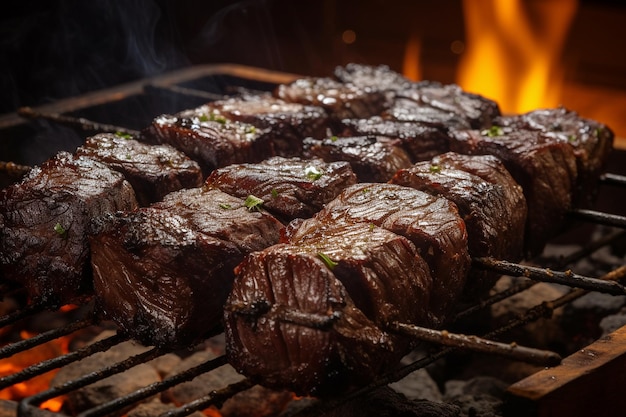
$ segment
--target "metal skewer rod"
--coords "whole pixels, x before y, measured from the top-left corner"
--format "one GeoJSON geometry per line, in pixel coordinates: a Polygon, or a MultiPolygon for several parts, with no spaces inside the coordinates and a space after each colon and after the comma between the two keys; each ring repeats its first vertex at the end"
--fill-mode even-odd
{"type": "Polygon", "coordinates": [[[139,131],[115,125],[101,123],[80,117],[69,116],[57,113],[37,111],[30,107],[22,107],[16,111],[21,116],[30,119],[43,119],[81,130],[90,131],[95,131],[105,133],[119,133],[132,136],[133,137],[139,137],[140,133],[139,131]]]}
{"type": "Polygon", "coordinates": [[[227,95],[220,94],[184,87],[173,85],[162,85],[148,84],[144,86],[144,91],[147,93],[163,93],[161,92],[172,93],[187,96],[200,98],[209,101],[221,100],[227,98],[227,95]]]}
{"type": "Polygon", "coordinates": [[[568,216],[580,220],[587,221],[608,226],[613,226],[617,227],[626,228],[626,217],[618,215],[600,212],[598,211],[583,209],[576,209],[568,211],[568,216]]]}

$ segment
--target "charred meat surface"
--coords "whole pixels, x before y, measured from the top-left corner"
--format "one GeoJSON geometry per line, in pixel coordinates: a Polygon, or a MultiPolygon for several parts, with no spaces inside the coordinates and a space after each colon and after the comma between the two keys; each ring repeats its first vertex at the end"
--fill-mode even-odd
{"type": "Polygon", "coordinates": [[[162,202],[131,212],[121,212],[97,219],[90,239],[96,296],[101,309],[129,335],[147,345],[172,346],[185,346],[197,342],[220,326],[223,305],[232,284],[234,268],[247,253],[260,250],[278,242],[281,224],[268,214],[249,210],[242,200],[213,189],[190,189],[171,193],[162,202]]]}
{"type": "Polygon", "coordinates": [[[91,271],[89,265],[90,253],[87,234],[90,221],[98,216],[119,210],[130,210],[138,207],[133,189],[120,173],[113,171],[104,164],[85,157],[78,157],[65,152],[61,152],[40,166],[32,169],[22,181],[0,191],[0,215],[3,225],[0,231],[0,265],[4,278],[24,285],[33,301],[52,306],[57,306],[75,301],[80,297],[92,292],[91,271]]]}
{"type": "Polygon", "coordinates": [[[449,129],[456,129],[468,127],[475,129],[485,128],[491,126],[494,118],[500,116],[500,110],[498,104],[492,100],[476,94],[468,93],[455,84],[443,84],[436,82],[424,81],[414,84],[412,89],[407,89],[397,94],[396,102],[387,113],[388,117],[397,120],[425,123],[439,125],[443,124],[449,129]]]}
{"type": "Polygon", "coordinates": [[[298,103],[288,103],[269,94],[249,95],[213,102],[207,105],[213,113],[221,115],[227,119],[252,125],[267,130],[277,155],[286,157],[302,155],[302,140],[307,137],[321,138],[327,136],[327,132],[331,125],[327,114],[322,107],[315,106],[298,103]]]}
{"type": "MultiPolygon", "coordinates": [[[[522,189],[514,180],[499,160],[491,156],[471,156],[447,153],[427,162],[420,162],[409,168],[398,171],[391,182],[397,184],[410,187],[438,196],[444,197],[455,203],[466,225],[468,237],[468,250],[471,257],[491,257],[516,261],[523,257],[523,241],[520,237],[524,235],[527,209],[522,189]]],[[[470,298],[487,294],[499,276],[495,273],[471,269],[464,289],[465,297],[470,298]]]]}
{"type": "Polygon", "coordinates": [[[168,193],[185,188],[201,187],[203,180],[202,173],[198,164],[176,149],[167,145],[148,145],[128,137],[116,134],[99,134],[86,139],[85,143],[77,149],[76,154],[86,156],[105,164],[115,171],[121,172],[134,189],[139,204],[145,206],[160,200],[168,193]]]}
{"type": "Polygon", "coordinates": [[[547,137],[540,132],[524,131],[505,131],[498,127],[482,130],[457,131],[452,134],[451,151],[464,154],[487,154],[499,157],[515,180],[523,189],[528,209],[528,215],[525,236],[525,252],[529,258],[542,252],[548,238],[555,236],[563,227],[565,214],[571,207],[577,179],[577,169],[576,160],[572,147],[567,143],[547,137]]]}
{"type": "Polygon", "coordinates": [[[411,88],[414,83],[410,80],[386,65],[369,65],[354,63],[350,63],[344,66],[337,66],[333,72],[334,78],[345,84],[350,84],[362,89],[366,89],[390,92],[397,92],[411,88]]]}
{"type": "Polygon", "coordinates": [[[244,199],[250,195],[260,199],[259,203],[262,207],[286,222],[299,217],[310,217],[321,209],[324,205],[335,197],[345,188],[356,183],[356,176],[348,162],[325,162],[320,159],[310,159],[274,157],[257,164],[245,164],[231,165],[214,171],[206,180],[206,185],[220,189],[224,192],[244,199]]]}
{"type": "Polygon", "coordinates": [[[338,161],[345,161],[349,162],[359,182],[388,182],[399,169],[406,168],[411,165],[411,160],[401,144],[401,140],[378,136],[339,137],[334,136],[321,140],[310,138],[304,139],[304,156],[311,158],[319,158],[327,162],[338,161]]]}
{"type": "Polygon", "coordinates": [[[150,126],[142,131],[142,141],[152,144],[168,144],[181,151],[199,164],[205,176],[217,168],[236,163],[258,162],[275,154],[271,139],[267,130],[258,128],[250,124],[229,120],[222,116],[214,114],[205,105],[195,109],[187,110],[174,115],[162,115],[154,119],[150,126]]]}
{"type": "Polygon", "coordinates": [[[306,78],[300,78],[291,83],[279,85],[274,92],[275,96],[287,102],[323,107],[334,121],[346,118],[368,118],[381,113],[387,105],[385,93],[381,91],[372,91],[366,88],[360,88],[351,84],[345,84],[331,78],[318,78],[310,77],[306,78]]]}
{"type": "Polygon", "coordinates": [[[91,241],[94,283],[98,305],[108,318],[114,321],[122,331],[146,345],[169,346],[187,346],[200,340],[218,328],[223,304],[232,283],[232,268],[244,257],[234,244],[195,231],[184,218],[161,210],[143,208],[136,212],[128,213],[120,212],[100,219],[96,236],[91,241]]]}
{"type": "Polygon", "coordinates": [[[448,136],[446,129],[439,126],[434,126],[423,123],[408,123],[385,119],[377,116],[367,119],[345,119],[341,121],[340,136],[382,136],[397,139],[401,141],[403,147],[409,156],[412,162],[428,160],[434,156],[449,151],[448,136]]]}
{"type": "MultiPolygon", "coordinates": [[[[470,260],[467,247],[467,234],[464,222],[459,215],[456,206],[447,199],[433,196],[415,189],[394,184],[372,183],[360,183],[348,188],[328,204],[314,217],[321,224],[331,227],[335,223],[365,222],[388,230],[409,239],[417,248],[420,254],[429,265],[433,283],[430,299],[429,314],[429,321],[433,326],[438,326],[445,322],[463,288],[470,265],[470,260]]],[[[293,221],[285,231],[285,238],[296,242],[307,229],[300,229],[301,221],[293,221]]]]}
{"type": "Polygon", "coordinates": [[[349,387],[363,384],[396,364],[407,351],[407,341],[383,331],[357,308],[346,289],[319,255],[294,245],[280,244],[248,256],[236,269],[236,278],[225,306],[224,321],[229,363],[246,376],[261,381],[266,386],[282,388],[286,387],[301,395],[333,396],[343,392],[349,387]]]}
{"type": "Polygon", "coordinates": [[[605,125],[599,122],[581,117],[575,112],[562,107],[552,109],[540,109],[518,115],[500,117],[494,120],[494,126],[506,129],[538,131],[557,140],[570,144],[574,149],[578,165],[578,187],[576,195],[576,203],[589,206],[593,201],[596,186],[599,175],[604,171],[608,157],[613,147],[614,133],[605,125]]]}

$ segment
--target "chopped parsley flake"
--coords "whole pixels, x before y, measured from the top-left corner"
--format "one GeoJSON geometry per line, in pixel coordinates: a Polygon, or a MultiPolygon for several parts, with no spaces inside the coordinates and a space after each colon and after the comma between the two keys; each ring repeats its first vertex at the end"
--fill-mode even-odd
{"type": "Polygon", "coordinates": [[[225,203],[219,203],[219,207],[226,210],[230,209],[233,207],[229,204],[225,203]]]}
{"type": "Polygon", "coordinates": [[[319,179],[323,174],[324,173],[316,168],[317,167],[311,166],[307,166],[305,169],[305,174],[307,178],[314,181],[315,180],[319,179]]]}
{"type": "Polygon", "coordinates": [[[115,133],[115,135],[121,138],[126,139],[132,139],[132,135],[131,135],[128,133],[126,133],[118,131],[118,132],[115,133]]]}
{"type": "Polygon", "coordinates": [[[205,122],[209,121],[209,117],[205,114],[203,114],[198,118],[200,122],[205,122]]]}
{"type": "Polygon", "coordinates": [[[274,198],[276,198],[278,195],[279,194],[277,190],[273,188],[271,191],[271,196],[274,198]]]}
{"type": "Polygon", "coordinates": [[[488,129],[481,131],[482,135],[491,137],[500,136],[504,133],[502,128],[499,126],[493,125],[495,126],[492,126],[488,129]]]}
{"type": "Polygon", "coordinates": [[[67,235],[67,231],[61,224],[57,222],[54,226],[54,230],[58,235],[62,237],[66,237],[67,235]]]}
{"type": "Polygon", "coordinates": [[[336,142],[338,139],[338,137],[336,136],[331,136],[330,140],[333,142],[336,142]]]}
{"type": "Polygon", "coordinates": [[[434,164],[429,167],[429,171],[432,173],[437,173],[441,172],[441,166],[434,164]]]}
{"type": "Polygon", "coordinates": [[[249,211],[260,211],[261,207],[264,202],[264,200],[253,195],[248,195],[244,203],[244,206],[248,208],[249,211]]]}
{"type": "Polygon", "coordinates": [[[253,134],[256,133],[256,127],[254,126],[250,126],[246,129],[245,133],[249,134],[253,134]]]}
{"type": "Polygon", "coordinates": [[[569,140],[567,141],[571,143],[576,141],[576,136],[574,135],[570,135],[566,138],[569,140]]]}
{"type": "Polygon", "coordinates": [[[319,252],[318,255],[322,261],[326,264],[328,268],[332,269],[338,265],[338,263],[334,261],[326,254],[322,252],[319,252]]]}

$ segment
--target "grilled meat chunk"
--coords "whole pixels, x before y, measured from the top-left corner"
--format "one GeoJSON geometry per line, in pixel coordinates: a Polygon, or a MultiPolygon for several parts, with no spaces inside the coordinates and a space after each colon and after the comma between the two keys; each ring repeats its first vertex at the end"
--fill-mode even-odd
{"type": "MultiPolygon", "coordinates": [[[[521,259],[523,252],[523,240],[519,238],[524,235],[527,209],[522,189],[514,180],[505,168],[501,161],[490,155],[471,156],[447,153],[427,162],[420,162],[409,168],[398,171],[390,183],[411,187],[438,196],[444,197],[455,203],[467,227],[469,255],[473,257],[490,257],[515,261],[521,259]]],[[[471,268],[464,289],[464,296],[469,299],[486,294],[497,280],[498,274],[471,268]]]]}
{"type": "Polygon", "coordinates": [[[90,239],[95,288],[98,304],[108,317],[129,335],[145,344],[172,347],[185,346],[197,342],[220,326],[222,307],[232,285],[234,267],[250,252],[260,250],[278,242],[281,224],[269,214],[250,210],[244,205],[244,201],[215,189],[196,188],[170,193],[162,202],[131,212],[119,212],[96,220],[90,239]]]}
{"type": "Polygon", "coordinates": [[[334,78],[345,84],[351,84],[361,89],[365,89],[390,92],[396,92],[411,88],[414,83],[410,80],[386,65],[368,65],[362,64],[350,63],[344,66],[337,66],[333,72],[334,78]]]}
{"type": "Polygon", "coordinates": [[[400,169],[411,166],[410,159],[399,140],[380,136],[334,137],[321,140],[310,138],[304,139],[304,155],[309,158],[320,158],[327,162],[338,161],[345,161],[349,162],[359,182],[386,182],[400,169]]]}
{"type": "Polygon", "coordinates": [[[430,280],[427,269],[412,244],[402,237],[365,223],[343,223],[342,227],[329,228],[295,244],[280,244],[250,255],[237,268],[237,277],[225,307],[225,324],[229,362],[247,377],[259,378],[268,386],[287,387],[300,394],[333,395],[353,385],[360,385],[396,365],[409,347],[408,341],[384,332],[379,325],[394,319],[424,319],[430,280]]]}
{"type": "Polygon", "coordinates": [[[113,171],[105,165],[86,157],[78,157],[65,152],[61,152],[40,166],[32,169],[21,182],[10,186],[0,192],[0,215],[3,225],[0,231],[0,268],[5,279],[23,284],[34,302],[54,306],[78,301],[80,297],[92,294],[91,271],[89,265],[90,252],[87,235],[88,225],[92,218],[119,210],[131,210],[138,206],[133,189],[120,173],[113,171]]]}
{"type": "Polygon", "coordinates": [[[213,112],[222,116],[229,120],[245,123],[267,130],[277,156],[302,156],[302,140],[307,137],[323,138],[327,136],[327,132],[330,127],[329,117],[322,107],[315,106],[298,103],[288,103],[269,94],[260,95],[247,95],[209,103],[206,107],[210,108],[207,113],[213,112]]]}
{"type": "Polygon", "coordinates": [[[77,149],[76,154],[87,156],[105,164],[115,171],[121,172],[134,189],[139,204],[145,206],[160,200],[168,193],[184,188],[201,187],[203,180],[202,173],[198,164],[179,151],[168,145],[148,145],[133,139],[114,134],[99,134],[86,139],[85,143],[77,149]]]}
{"type": "Polygon", "coordinates": [[[558,233],[563,227],[565,214],[572,205],[574,190],[577,178],[577,169],[575,156],[572,147],[567,143],[553,139],[540,132],[524,131],[507,131],[497,127],[486,130],[477,130],[457,131],[452,134],[451,151],[464,154],[488,154],[496,156],[502,161],[517,183],[522,187],[527,202],[528,216],[524,239],[526,256],[533,256],[541,253],[548,239],[558,233]]]}
{"type": "MultiPolygon", "coordinates": [[[[445,322],[464,286],[470,263],[467,246],[467,235],[465,225],[453,203],[444,198],[435,197],[423,192],[394,184],[374,183],[360,183],[348,188],[335,199],[328,203],[314,218],[329,228],[338,222],[366,222],[385,229],[407,238],[413,243],[429,266],[433,282],[429,308],[429,323],[437,327],[445,322]]],[[[302,221],[293,221],[285,230],[285,238],[296,242],[300,233],[304,233],[307,229],[299,230],[302,221]]]]}
{"type": "Polygon", "coordinates": [[[412,162],[428,160],[434,156],[449,151],[448,136],[446,129],[439,126],[434,126],[423,123],[407,123],[398,121],[383,119],[378,116],[367,119],[345,119],[341,121],[340,136],[382,136],[397,139],[401,141],[403,147],[409,156],[412,162]]]}
{"type": "Polygon", "coordinates": [[[274,92],[275,96],[287,102],[323,107],[334,121],[346,118],[368,118],[381,113],[387,105],[385,92],[359,88],[355,85],[342,83],[331,78],[323,78],[308,77],[297,79],[291,83],[279,85],[274,92]]]}
{"type": "Polygon", "coordinates": [[[325,162],[320,159],[310,159],[274,157],[257,164],[245,164],[231,165],[214,171],[206,180],[206,185],[217,188],[229,194],[243,198],[251,195],[262,200],[262,207],[286,222],[299,217],[309,217],[321,209],[323,205],[334,198],[345,188],[356,183],[356,177],[348,162],[325,162]]]}
{"type": "Polygon", "coordinates": [[[587,206],[593,202],[598,178],[605,168],[608,157],[612,149],[614,137],[614,133],[605,125],[596,121],[580,117],[577,113],[562,107],[551,109],[540,109],[519,115],[498,117],[493,121],[494,125],[504,129],[540,131],[547,136],[571,145],[574,149],[574,153],[577,159],[578,173],[578,184],[574,202],[578,205],[587,206]]]}
{"type": "Polygon", "coordinates": [[[168,144],[181,151],[199,164],[205,177],[216,168],[236,163],[258,162],[275,154],[268,130],[258,128],[250,124],[229,120],[222,116],[209,112],[207,106],[202,106],[195,109],[187,110],[174,115],[162,115],[154,119],[150,126],[142,131],[142,141],[152,144],[168,144]]]}
{"type": "Polygon", "coordinates": [[[500,116],[499,106],[496,102],[481,96],[463,91],[458,85],[452,84],[445,85],[437,82],[424,81],[414,84],[412,88],[399,92],[396,96],[396,100],[389,110],[385,111],[385,117],[394,120],[409,122],[418,122],[438,126],[442,126],[448,129],[463,129],[468,128],[479,129],[491,126],[494,118],[500,116]]]}

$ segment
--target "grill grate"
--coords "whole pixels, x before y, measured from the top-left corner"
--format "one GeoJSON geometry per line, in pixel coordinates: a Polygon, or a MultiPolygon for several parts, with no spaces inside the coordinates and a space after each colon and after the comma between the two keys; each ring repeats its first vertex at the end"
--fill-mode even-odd
{"type": "MultiPolygon", "coordinates": [[[[85,132],[99,131],[137,133],[134,127],[147,125],[154,116],[162,112],[174,112],[245,90],[269,90],[277,84],[292,81],[296,76],[257,69],[229,65],[196,67],[153,79],[135,83],[34,109],[22,109],[18,114],[0,116],[0,139],[4,140],[26,122],[24,118],[42,119],[69,127],[77,136],[84,136],[85,132]],[[160,110],[141,121],[132,121],[128,125],[118,122],[117,116],[104,109],[108,103],[118,103],[126,99],[150,101],[165,97],[171,107],[164,110],[158,104],[151,107],[160,110]],[[83,115],[103,116],[96,123],[83,115]]],[[[543,303],[527,310],[525,314],[483,336],[489,339],[496,339],[508,331],[544,317],[550,317],[555,309],[573,301],[591,291],[617,295],[626,295],[626,289],[620,282],[626,275],[626,265],[615,265],[611,271],[598,277],[590,277],[576,274],[567,267],[577,261],[591,256],[595,251],[618,242],[626,236],[626,230],[618,230],[587,243],[577,251],[558,259],[539,259],[539,266],[518,264],[495,259],[473,259],[473,267],[493,270],[503,274],[520,278],[513,287],[467,307],[457,315],[456,322],[533,286],[538,282],[552,282],[575,287],[558,299],[543,303]]],[[[50,412],[42,410],[39,405],[48,400],[61,396],[170,352],[155,348],[87,374],[59,386],[42,391],[21,401],[18,408],[18,416],[51,416],[50,412]]],[[[386,375],[366,386],[339,398],[330,400],[315,400],[294,415],[301,416],[316,416],[336,408],[429,365],[462,347],[463,343],[452,346],[439,347],[415,361],[386,375]]],[[[122,412],[132,405],[205,373],[211,372],[227,363],[224,355],[190,369],[79,414],[83,417],[105,416],[122,412]]],[[[57,357],[37,363],[17,373],[0,378],[0,389],[15,385],[47,372],[109,349],[129,339],[122,334],[116,334],[98,342],[57,357]]],[[[0,358],[7,358],[63,336],[67,336],[96,324],[98,319],[91,304],[83,309],[81,316],[65,325],[18,342],[10,343],[0,349],[0,358]]],[[[161,415],[165,417],[185,416],[212,406],[219,406],[236,394],[252,387],[255,383],[245,378],[161,415]]],[[[593,210],[575,210],[570,213],[571,220],[595,227],[626,228],[626,216],[593,210]]],[[[41,313],[46,306],[28,305],[0,319],[0,330],[41,313]]],[[[608,172],[601,178],[601,186],[626,187],[626,177],[608,172]]],[[[0,173],[9,171],[7,167],[32,165],[52,155],[40,155],[36,158],[15,159],[18,165],[0,164],[0,173]]],[[[433,335],[426,329],[405,329],[401,323],[394,323],[395,330],[414,333],[419,340],[433,335]]],[[[24,147],[32,147],[32,141],[10,138],[10,147],[21,141],[24,147]]],[[[443,341],[446,337],[445,332],[438,332],[430,342],[443,341]]],[[[520,358],[529,361],[532,354],[520,358]]],[[[537,350],[533,354],[545,352],[537,350]]]]}

